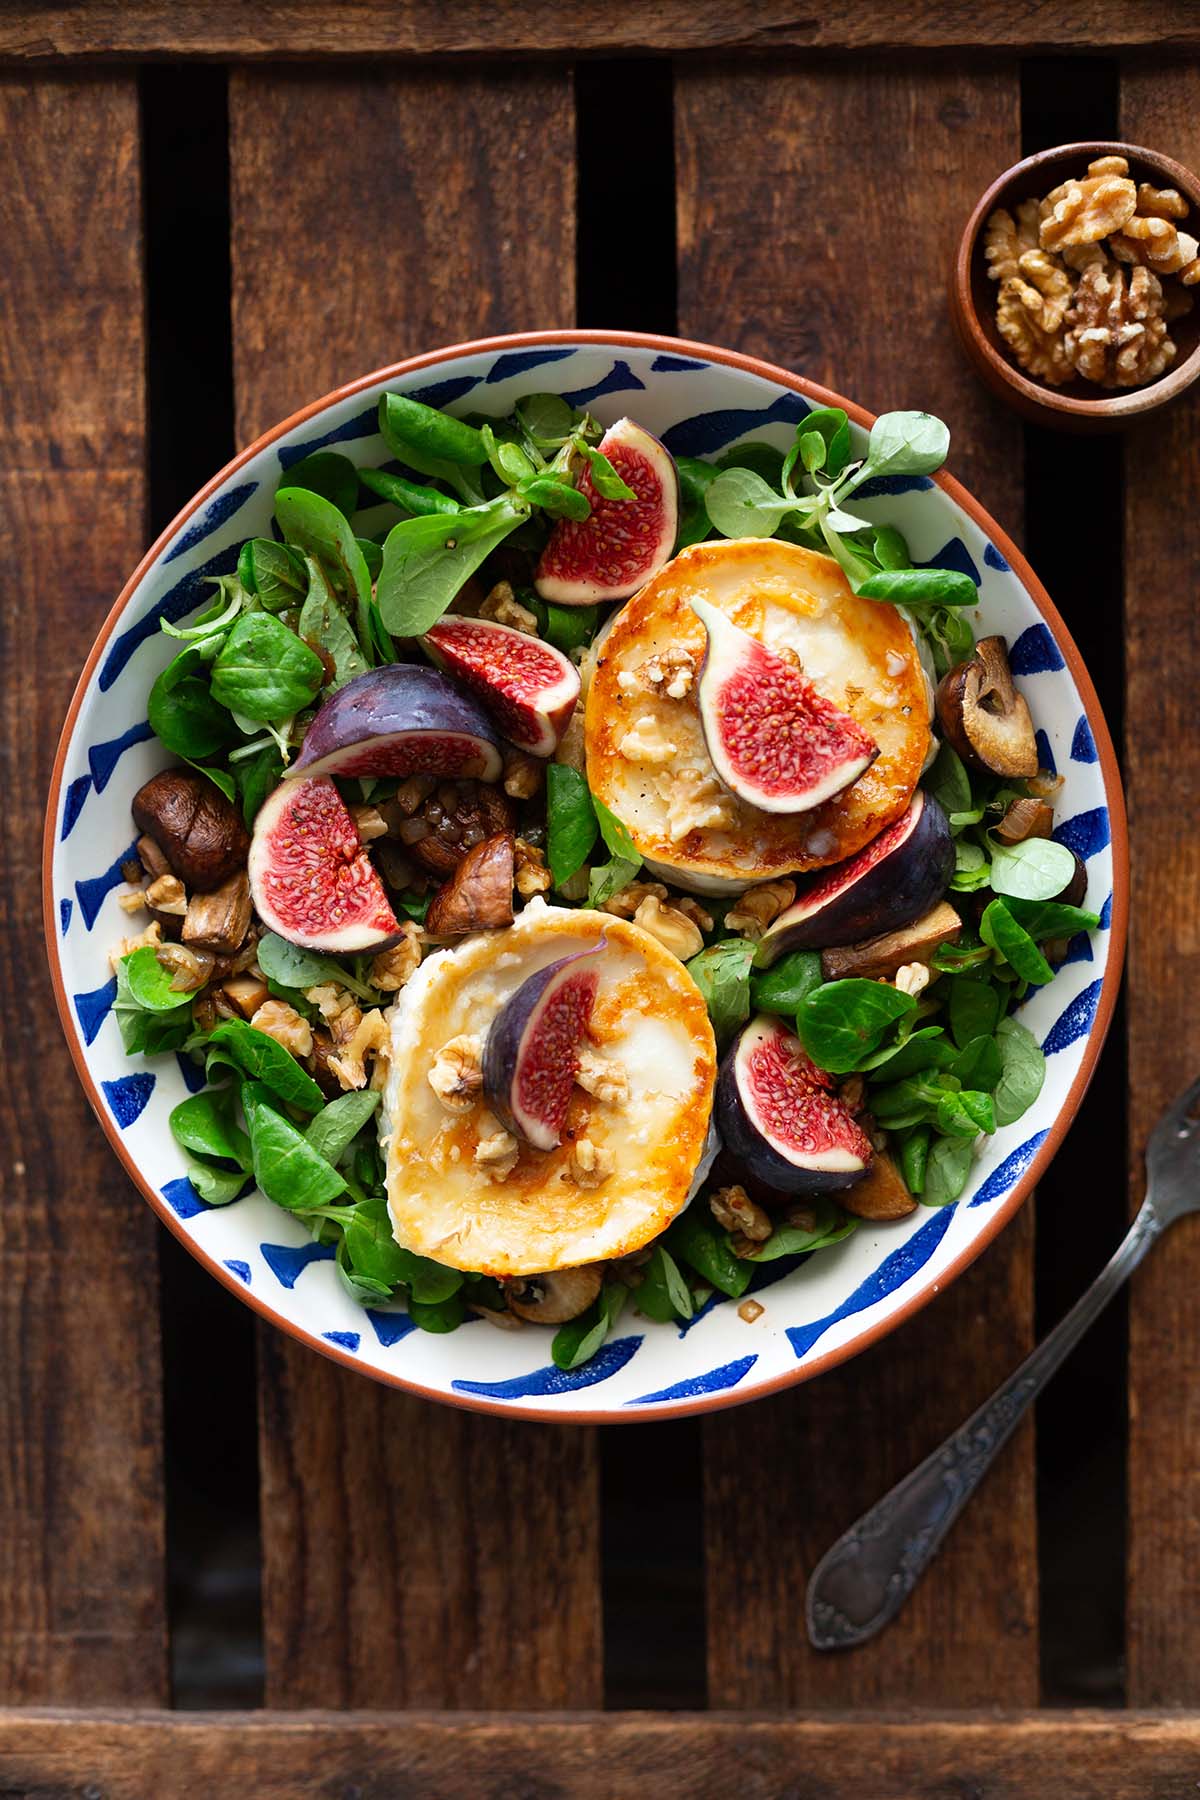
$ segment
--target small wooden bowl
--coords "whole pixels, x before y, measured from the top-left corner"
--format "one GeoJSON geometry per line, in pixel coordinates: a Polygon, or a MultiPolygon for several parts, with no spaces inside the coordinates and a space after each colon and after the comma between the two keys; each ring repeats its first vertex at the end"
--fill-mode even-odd
{"type": "Polygon", "coordinates": [[[1169,330],[1178,348],[1174,361],[1160,378],[1141,387],[1119,390],[1102,389],[1080,378],[1055,388],[1030,376],[1015,363],[999,335],[995,319],[997,283],[988,278],[982,226],[997,207],[1011,209],[1026,198],[1041,198],[1069,176],[1084,176],[1089,161],[1113,153],[1127,158],[1132,179],[1180,190],[1194,211],[1182,225],[1200,237],[1200,180],[1175,160],[1137,145],[1112,141],[1075,143],[1040,152],[1013,165],[990,186],[975,206],[959,243],[950,284],[951,314],[965,351],[987,386],[1031,422],[1059,429],[1088,433],[1118,430],[1177,399],[1200,377],[1200,286],[1192,290],[1196,303],[1190,313],[1173,322],[1169,330]]]}

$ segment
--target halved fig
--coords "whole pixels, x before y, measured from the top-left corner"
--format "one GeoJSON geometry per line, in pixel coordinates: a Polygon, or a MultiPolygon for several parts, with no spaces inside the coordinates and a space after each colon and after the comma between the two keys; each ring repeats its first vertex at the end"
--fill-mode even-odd
{"type": "Polygon", "coordinates": [[[295,945],[337,954],[376,950],[398,940],[401,930],[348,809],[329,777],[282,782],[261,806],[255,821],[247,867],[253,902],[264,925],[295,945]]]}
{"type": "Polygon", "coordinates": [[[974,769],[1013,778],[1037,776],[1039,764],[1034,725],[1027,704],[1014,685],[1004,638],[997,636],[980,639],[972,656],[951,668],[939,683],[936,699],[937,713],[945,736],[965,764],[974,769]]]}
{"type": "Polygon", "coordinates": [[[707,643],[698,686],[699,713],[709,755],[721,780],[741,799],[761,810],[780,813],[809,812],[851,785],[879,754],[878,745],[853,717],[823,698],[799,670],[734,623],[712,603],[692,597],[691,606],[706,628],[707,643]]]}
{"type": "Polygon", "coordinates": [[[420,641],[432,660],[475,694],[507,739],[536,756],[550,756],[556,749],[580,695],[580,673],[565,655],[539,638],[490,620],[447,615],[427,632],[420,641]]]}
{"type": "Polygon", "coordinates": [[[600,980],[596,960],[606,946],[603,938],[597,946],[555,961],[527,978],[501,1007],[488,1032],[483,1055],[483,1089],[494,1111],[510,1131],[537,1149],[548,1151],[559,1146],[580,1064],[577,1049],[591,1016],[600,980]]]}
{"type": "Polygon", "coordinates": [[[638,591],[671,557],[677,532],[679,505],[678,477],[673,458],[660,441],[629,418],[622,418],[607,431],[598,447],[636,497],[631,500],[606,499],[596,491],[589,468],[584,470],[578,486],[593,508],[587,520],[557,519],[537,566],[534,585],[543,599],[565,605],[581,605],[626,598],[638,591]]]}
{"type": "Polygon", "coordinates": [[[843,1189],[861,1178],[872,1163],[872,1145],[834,1089],[831,1077],[812,1063],[796,1037],[775,1016],[759,1014],[748,1023],[725,1058],[718,1077],[715,1111],[717,1128],[725,1144],[755,1178],[784,1193],[815,1193],[843,1189]]]}
{"type": "Polygon", "coordinates": [[[314,775],[407,777],[419,773],[497,780],[503,767],[499,739],[483,708],[446,675],[425,665],[397,663],[370,670],[348,682],[324,703],[309,727],[299,754],[284,779],[314,775]]]}
{"type": "Polygon", "coordinates": [[[821,874],[771,923],[760,942],[757,959],[760,966],[769,966],[782,954],[799,949],[819,949],[856,943],[897,929],[924,915],[945,892],[954,870],[955,856],[948,821],[938,802],[922,788],[917,790],[907,810],[857,855],[821,874]]]}

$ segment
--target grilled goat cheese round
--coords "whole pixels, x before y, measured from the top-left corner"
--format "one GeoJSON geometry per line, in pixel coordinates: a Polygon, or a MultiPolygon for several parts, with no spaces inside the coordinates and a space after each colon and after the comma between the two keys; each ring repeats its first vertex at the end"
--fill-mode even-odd
{"type": "Polygon", "coordinates": [[[391,1051],[381,1119],[389,1207],[396,1239],[404,1247],[454,1267],[501,1276],[536,1274],[630,1254],[660,1233],[687,1202],[707,1150],[716,1061],[714,1037],[702,996],[681,963],[640,927],[602,913],[551,908],[535,898],[508,929],[479,935],[429,957],[400,993],[391,1015],[391,1051]],[[479,1071],[485,1037],[500,1008],[531,974],[575,951],[594,948],[605,937],[595,1004],[580,1052],[584,1062],[558,1149],[539,1152],[504,1131],[481,1092],[479,1071]]]}
{"type": "Polygon", "coordinates": [[[733,890],[782,873],[812,871],[853,855],[905,810],[917,783],[930,745],[930,696],[911,629],[895,607],[855,596],[835,560],[780,540],[702,542],[681,552],[615,617],[605,635],[588,688],[585,719],[587,777],[590,788],[627,826],[640,853],[670,881],[702,891],[733,890]],[[794,814],[765,813],[732,794],[719,780],[705,745],[695,687],[707,636],[689,601],[706,599],[775,653],[795,653],[804,676],[823,697],[854,717],[879,746],[879,755],[853,784],[812,811],[794,814]]]}

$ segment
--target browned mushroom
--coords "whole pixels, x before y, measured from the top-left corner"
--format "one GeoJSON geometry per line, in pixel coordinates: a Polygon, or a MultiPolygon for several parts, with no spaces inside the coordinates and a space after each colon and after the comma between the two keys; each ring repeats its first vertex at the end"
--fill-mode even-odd
{"type": "Polygon", "coordinates": [[[821,954],[823,979],[831,981],[846,977],[889,978],[905,965],[916,962],[928,964],[934,952],[940,945],[957,937],[961,930],[961,920],[952,906],[943,900],[922,917],[905,927],[856,944],[823,950],[821,954]]]}
{"type": "Polygon", "coordinates": [[[558,1325],[579,1316],[594,1302],[600,1293],[603,1277],[603,1265],[587,1265],[518,1279],[506,1284],[506,1294],[511,1312],[524,1320],[549,1325],[558,1325]]]}
{"type": "Polygon", "coordinates": [[[995,830],[995,836],[1004,845],[1011,846],[1032,838],[1049,838],[1052,832],[1054,816],[1053,808],[1040,798],[1022,797],[1011,801],[995,830]]]}
{"type": "Polygon", "coordinates": [[[250,838],[239,813],[227,798],[206,778],[192,771],[171,769],[154,776],[135,794],[131,808],[136,825],[160,848],[172,872],[183,880],[189,891],[211,892],[246,864],[250,838]]]}
{"type": "Polygon", "coordinates": [[[426,935],[435,938],[452,937],[476,930],[496,928],[511,924],[514,916],[512,894],[514,879],[514,838],[508,832],[489,837],[469,850],[448,882],[438,891],[430,905],[425,923],[426,935]]]}
{"type": "Polygon", "coordinates": [[[211,951],[218,955],[230,955],[239,948],[250,926],[251,902],[248,879],[245,870],[240,870],[213,892],[194,894],[189,902],[183,926],[183,942],[192,947],[211,951]]]}
{"type": "Polygon", "coordinates": [[[948,670],[937,690],[937,713],[946,739],[968,766],[1012,778],[1037,776],[1039,764],[1034,728],[1028,706],[1013,682],[1004,639],[997,636],[980,640],[972,656],[948,670]]]}
{"type": "Polygon", "coordinates": [[[876,1221],[888,1221],[904,1217],[916,1210],[917,1202],[910,1192],[892,1158],[885,1151],[876,1151],[867,1175],[836,1196],[844,1210],[860,1218],[876,1221]]]}
{"type": "Polygon", "coordinates": [[[436,877],[446,878],[459,866],[468,852],[486,838],[514,830],[515,814],[511,803],[500,789],[475,780],[443,781],[421,801],[415,812],[398,827],[398,835],[410,858],[420,867],[436,877]]]}

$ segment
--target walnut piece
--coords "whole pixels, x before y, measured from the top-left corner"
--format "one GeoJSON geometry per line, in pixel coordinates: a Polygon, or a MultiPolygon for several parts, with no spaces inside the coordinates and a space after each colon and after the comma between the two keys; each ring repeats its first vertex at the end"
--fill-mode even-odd
{"type": "Polygon", "coordinates": [[[633,670],[623,670],[618,673],[617,685],[624,693],[648,692],[674,699],[682,699],[691,691],[696,675],[696,659],[692,652],[681,646],[672,646],[664,651],[655,653],[633,670]]]}
{"type": "Polygon", "coordinates": [[[1109,242],[1110,251],[1120,262],[1146,266],[1159,275],[1180,273],[1196,259],[1200,245],[1195,237],[1179,230],[1171,220],[1163,217],[1138,215],[1128,220],[1123,230],[1113,235],[1109,242]]]}
{"type": "Polygon", "coordinates": [[[427,1075],[428,1082],[443,1107],[451,1113],[464,1113],[470,1111],[482,1089],[482,1038],[476,1034],[462,1034],[450,1040],[441,1047],[427,1075]]]}
{"type": "MultiPolygon", "coordinates": [[[[390,1040],[388,1026],[381,1009],[375,1008],[362,1013],[353,1034],[342,1050],[328,1059],[328,1065],[345,1091],[363,1088],[367,1082],[366,1057],[373,1054],[376,1058],[376,1076],[381,1077],[390,1040]]],[[[372,1085],[382,1085],[377,1078],[372,1085]]]]}
{"type": "Polygon", "coordinates": [[[1128,176],[1115,173],[1099,173],[1079,181],[1071,180],[1060,185],[1044,202],[1039,234],[1040,247],[1055,252],[1065,246],[1098,242],[1123,227],[1135,212],[1137,201],[1136,185],[1128,176]]]}
{"type": "Polygon", "coordinates": [[[668,890],[663,883],[635,881],[616,891],[604,904],[602,910],[621,918],[632,919],[644,899],[651,895],[664,902],[668,896],[668,890]]]}
{"type": "Polygon", "coordinates": [[[515,841],[514,856],[515,884],[519,895],[524,899],[546,892],[552,887],[552,877],[547,869],[544,851],[518,837],[515,841]]]}
{"type": "Polygon", "coordinates": [[[188,912],[188,900],[184,885],[178,877],[168,873],[154,879],[145,890],[145,902],[157,912],[183,916],[188,912]]]}
{"type": "Polygon", "coordinates": [[[503,790],[511,799],[532,799],[541,791],[544,780],[544,760],[519,749],[511,748],[505,751],[503,769],[503,790]]]}
{"type": "Polygon", "coordinates": [[[703,934],[713,930],[714,916],[705,909],[698,900],[690,896],[678,896],[672,902],[675,908],[694,923],[703,934]]]}
{"type": "Polygon", "coordinates": [[[503,580],[496,583],[480,606],[478,617],[505,625],[532,636],[538,636],[538,625],[536,615],[517,601],[511,583],[503,580]]]}
{"type": "Polygon", "coordinates": [[[1137,214],[1146,217],[1158,217],[1180,221],[1187,216],[1189,209],[1188,202],[1176,188],[1155,189],[1150,182],[1141,182],[1137,188],[1137,214]]]}
{"type": "Polygon", "coordinates": [[[674,907],[664,906],[656,895],[650,894],[643,899],[634,914],[633,922],[648,932],[665,948],[681,961],[685,961],[699,952],[703,945],[703,936],[692,920],[674,907]]]}
{"type": "Polygon", "coordinates": [[[761,1242],[770,1237],[773,1227],[770,1217],[762,1207],[752,1200],[743,1186],[737,1184],[715,1190],[709,1197],[709,1208],[716,1220],[726,1231],[737,1232],[754,1242],[761,1242]]]}
{"type": "Polygon", "coordinates": [[[361,841],[365,844],[388,834],[388,823],[376,806],[368,804],[351,806],[350,811],[361,841]]]}
{"type": "Polygon", "coordinates": [[[1138,264],[1128,274],[1115,264],[1088,269],[1080,278],[1073,306],[1067,314],[1069,326],[1065,339],[1066,353],[1075,369],[1085,378],[1107,388],[1134,386],[1158,377],[1175,356],[1175,345],[1169,336],[1163,314],[1161,282],[1148,268],[1138,264]]]}
{"type": "Polygon", "coordinates": [[[588,1136],[582,1136],[573,1144],[568,1162],[568,1174],[575,1185],[583,1189],[591,1189],[601,1186],[615,1171],[615,1155],[609,1148],[596,1145],[588,1136]]]}
{"type": "Polygon", "coordinates": [[[491,1114],[485,1114],[480,1125],[480,1134],[474,1153],[474,1162],[494,1180],[504,1181],[519,1161],[520,1147],[517,1139],[500,1125],[491,1114]]]}
{"type": "Polygon", "coordinates": [[[577,1084],[601,1103],[619,1106],[627,1104],[629,1097],[629,1085],[626,1069],[619,1060],[602,1057],[584,1046],[579,1052],[579,1067],[575,1077],[577,1084]]]}
{"type": "Polygon", "coordinates": [[[273,998],[263,1003],[252,1016],[250,1022],[254,1029],[260,1030],[294,1055],[301,1058],[310,1055],[313,1043],[312,1031],[308,1022],[289,1003],[273,998]]]}
{"type": "Polygon", "coordinates": [[[679,746],[665,735],[659,721],[651,714],[643,714],[636,719],[632,727],[624,733],[617,747],[620,755],[630,762],[652,766],[666,765],[678,754],[679,746]]]}
{"type": "Polygon", "coordinates": [[[785,878],[752,887],[739,897],[726,913],[725,925],[729,931],[757,942],[761,939],[767,928],[795,899],[796,887],[793,881],[785,878]]]}
{"type": "Polygon", "coordinates": [[[376,955],[371,962],[369,974],[372,985],[384,992],[395,992],[403,988],[419,966],[423,952],[421,927],[411,920],[401,925],[402,937],[398,944],[376,955]]]}
{"type": "Polygon", "coordinates": [[[1061,333],[1045,331],[1041,324],[1043,305],[1042,296],[1019,276],[1002,280],[998,296],[996,316],[997,329],[1020,366],[1032,375],[1052,385],[1059,385],[1071,378],[1072,370],[1067,359],[1061,333]]]}
{"type": "Polygon", "coordinates": [[[130,915],[148,910],[147,889],[143,887],[136,887],[121,893],[117,894],[117,902],[122,911],[130,915]]]}
{"type": "Polygon", "coordinates": [[[141,933],[120,940],[109,952],[109,961],[112,972],[116,974],[118,965],[125,956],[146,945],[151,945],[157,948],[161,942],[161,926],[157,920],[152,920],[141,933]]]}
{"type": "Polygon", "coordinates": [[[896,973],[893,984],[897,991],[915,998],[928,986],[931,979],[931,973],[928,966],[919,962],[912,962],[901,966],[896,973]]]}

